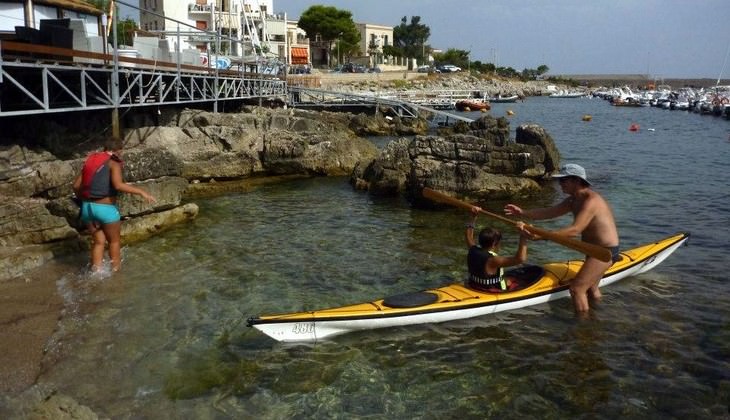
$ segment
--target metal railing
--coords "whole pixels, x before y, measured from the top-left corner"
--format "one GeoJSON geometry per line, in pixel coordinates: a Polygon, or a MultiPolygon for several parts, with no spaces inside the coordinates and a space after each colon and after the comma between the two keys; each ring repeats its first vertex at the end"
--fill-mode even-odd
{"type": "Polygon", "coordinates": [[[5,41],[0,41],[0,117],[123,107],[159,106],[164,105],[223,101],[264,97],[287,97],[286,82],[273,77],[239,71],[219,70],[206,67],[128,57],[118,57],[119,65],[117,69],[112,66],[113,56],[105,54],[5,41]],[[119,83],[119,96],[115,103],[112,87],[116,70],[119,83]]]}

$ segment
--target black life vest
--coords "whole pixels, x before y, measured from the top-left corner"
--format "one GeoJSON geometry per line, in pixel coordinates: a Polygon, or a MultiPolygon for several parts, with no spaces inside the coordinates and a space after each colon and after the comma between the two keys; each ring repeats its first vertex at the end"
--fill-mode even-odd
{"type": "Polygon", "coordinates": [[[467,257],[467,262],[469,273],[469,282],[474,283],[480,286],[501,288],[502,290],[506,290],[506,283],[504,280],[504,268],[500,267],[497,273],[493,275],[487,274],[485,270],[488,259],[497,255],[495,252],[487,251],[476,245],[469,248],[469,251],[467,257]]]}

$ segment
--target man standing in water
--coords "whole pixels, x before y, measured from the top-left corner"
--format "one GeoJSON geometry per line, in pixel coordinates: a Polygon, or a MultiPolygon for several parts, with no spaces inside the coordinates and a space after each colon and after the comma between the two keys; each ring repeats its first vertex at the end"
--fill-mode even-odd
{"type": "Polygon", "coordinates": [[[570,212],[575,216],[572,224],[555,232],[559,234],[572,237],[580,234],[583,241],[608,248],[612,254],[612,261],[605,262],[593,257],[587,256],[581,268],[575,278],[570,282],[570,291],[576,313],[584,313],[589,310],[588,295],[597,300],[602,297],[598,285],[603,275],[614,262],[619,260],[619,237],[612,210],[609,205],[601,195],[591,189],[591,185],[587,178],[584,168],[576,164],[566,164],[560,169],[559,174],[552,176],[558,179],[562,190],[568,197],[553,207],[525,210],[513,204],[507,204],[504,209],[505,214],[523,216],[529,219],[539,220],[556,218],[570,212]]]}

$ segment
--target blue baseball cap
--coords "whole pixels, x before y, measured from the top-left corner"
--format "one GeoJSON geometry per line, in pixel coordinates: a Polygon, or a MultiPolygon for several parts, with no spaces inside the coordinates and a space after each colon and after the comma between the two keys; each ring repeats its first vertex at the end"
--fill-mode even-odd
{"type": "Polygon", "coordinates": [[[551,177],[556,179],[573,176],[581,179],[589,185],[592,185],[587,179],[586,173],[585,169],[581,166],[576,164],[569,163],[562,166],[557,174],[556,174],[551,177]]]}

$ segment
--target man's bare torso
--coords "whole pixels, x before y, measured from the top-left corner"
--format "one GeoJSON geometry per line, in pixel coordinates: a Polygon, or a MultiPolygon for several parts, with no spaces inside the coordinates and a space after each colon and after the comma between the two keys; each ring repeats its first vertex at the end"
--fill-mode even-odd
{"type": "Polygon", "coordinates": [[[596,192],[589,189],[583,193],[572,197],[571,210],[575,218],[582,211],[590,212],[590,220],[587,226],[581,234],[583,241],[607,247],[613,247],[619,245],[619,239],[614,217],[611,209],[607,202],[596,192]]]}

